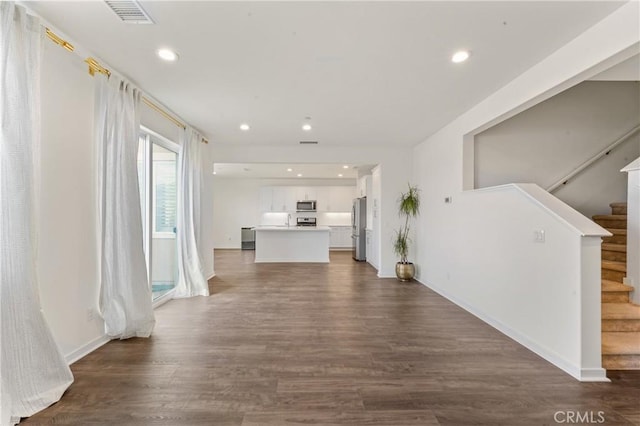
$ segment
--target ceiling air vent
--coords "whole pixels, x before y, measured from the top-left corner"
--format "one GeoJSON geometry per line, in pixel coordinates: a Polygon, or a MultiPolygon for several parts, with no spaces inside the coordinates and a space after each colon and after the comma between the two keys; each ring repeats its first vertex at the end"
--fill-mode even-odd
{"type": "Polygon", "coordinates": [[[300,141],[299,143],[302,145],[307,145],[307,144],[311,145],[316,144],[317,146],[318,142],[319,141],[300,141]]]}
{"type": "Polygon", "coordinates": [[[138,1],[133,0],[125,1],[113,1],[105,0],[105,2],[110,8],[124,23],[137,24],[153,24],[154,22],[148,14],[142,8],[138,1]]]}

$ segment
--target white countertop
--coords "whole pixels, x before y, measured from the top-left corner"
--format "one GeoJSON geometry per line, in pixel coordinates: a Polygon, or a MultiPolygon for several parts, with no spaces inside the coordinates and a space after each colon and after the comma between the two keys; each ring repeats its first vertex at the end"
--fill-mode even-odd
{"type": "Polygon", "coordinates": [[[324,226],[264,226],[260,226],[253,228],[257,231],[279,231],[298,232],[302,231],[303,232],[311,232],[326,231],[330,231],[330,227],[324,226]]]}

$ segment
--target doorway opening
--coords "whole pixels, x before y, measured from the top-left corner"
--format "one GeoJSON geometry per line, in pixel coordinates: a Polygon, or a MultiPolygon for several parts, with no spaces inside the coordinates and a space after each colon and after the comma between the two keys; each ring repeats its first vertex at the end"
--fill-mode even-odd
{"type": "Polygon", "coordinates": [[[179,145],[142,126],[139,142],[138,157],[138,169],[144,242],[144,248],[150,287],[152,291],[154,303],[164,298],[170,298],[178,279],[176,234],[177,218],[177,170],[179,145]]]}

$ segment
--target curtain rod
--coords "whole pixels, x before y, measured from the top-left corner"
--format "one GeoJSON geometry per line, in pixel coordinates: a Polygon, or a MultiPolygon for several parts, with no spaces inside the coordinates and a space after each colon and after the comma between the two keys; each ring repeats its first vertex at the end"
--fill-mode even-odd
{"type": "MultiPolygon", "coordinates": [[[[186,125],[147,97],[143,95],[141,99],[145,104],[171,122],[182,129],[186,129],[186,125]]],[[[112,75],[110,71],[99,64],[97,60],[89,56],[85,61],[89,67],[89,74],[94,76],[96,72],[109,76],[112,75]]],[[[54,33],[48,28],[46,28],[46,34],[52,41],[68,50],[68,51],[73,52],[74,50],[74,46],[54,33]]],[[[208,140],[203,137],[201,139],[202,143],[208,144],[208,140]]]]}
{"type": "Polygon", "coordinates": [[[75,51],[74,50],[74,46],[51,31],[49,28],[45,27],[47,37],[57,44],[61,46],[71,52],[75,51]]]}

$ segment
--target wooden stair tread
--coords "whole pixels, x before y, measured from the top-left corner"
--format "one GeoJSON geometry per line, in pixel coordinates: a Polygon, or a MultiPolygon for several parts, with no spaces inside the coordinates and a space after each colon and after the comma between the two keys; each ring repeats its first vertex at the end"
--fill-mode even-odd
{"type": "Polygon", "coordinates": [[[595,220],[601,220],[601,219],[605,220],[609,219],[610,220],[622,220],[626,221],[627,219],[627,215],[594,215],[593,218],[595,220]]]}
{"type": "Polygon", "coordinates": [[[631,355],[640,354],[640,332],[602,332],[602,355],[615,354],[624,354],[631,355]]]}
{"type": "Polygon", "coordinates": [[[615,261],[607,260],[603,260],[602,259],[601,264],[602,269],[606,269],[611,270],[622,272],[626,272],[626,262],[615,261]]]}
{"type": "Polygon", "coordinates": [[[626,274],[627,248],[627,202],[614,202],[610,204],[612,214],[592,216],[593,221],[608,230],[613,235],[602,238],[601,255],[601,337],[602,365],[605,369],[628,370],[635,370],[640,369],[640,306],[630,303],[630,293],[634,288],[621,282],[626,274]]]}
{"type": "Polygon", "coordinates": [[[608,231],[615,235],[627,235],[627,231],[626,229],[616,228],[607,228],[608,231]]]}
{"type": "Polygon", "coordinates": [[[622,283],[608,280],[602,280],[602,284],[601,288],[603,292],[630,292],[634,290],[633,286],[626,285],[622,283]]]}
{"type": "Polygon", "coordinates": [[[626,252],[627,250],[627,246],[626,244],[606,243],[602,243],[602,250],[620,252],[626,252]]]}
{"type": "Polygon", "coordinates": [[[601,311],[602,319],[625,319],[640,320],[640,306],[630,303],[603,303],[601,306],[601,311]]]}

